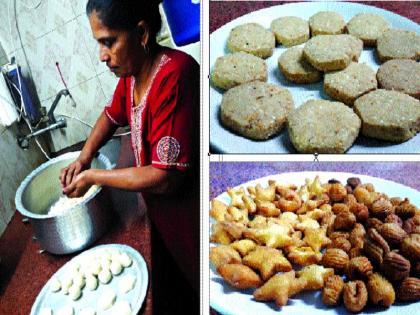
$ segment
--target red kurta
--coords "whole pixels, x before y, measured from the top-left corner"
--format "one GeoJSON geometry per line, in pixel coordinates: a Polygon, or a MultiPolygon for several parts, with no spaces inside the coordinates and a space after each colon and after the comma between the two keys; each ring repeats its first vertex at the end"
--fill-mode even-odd
{"type": "Polygon", "coordinates": [[[105,108],[105,112],[110,121],[119,126],[131,125],[131,143],[137,167],[150,165],[162,169],[175,169],[188,173],[182,191],[173,196],[148,194],[143,193],[148,209],[149,216],[156,226],[166,245],[194,287],[198,290],[199,276],[199,165],[199,66],[192,57],[180,51],[165,48],[164,53],[156,70],[149,86],[139,104],[133,104],[133,97],[135,77],[126,77],[120,79],[111,102],[105,108]]]}

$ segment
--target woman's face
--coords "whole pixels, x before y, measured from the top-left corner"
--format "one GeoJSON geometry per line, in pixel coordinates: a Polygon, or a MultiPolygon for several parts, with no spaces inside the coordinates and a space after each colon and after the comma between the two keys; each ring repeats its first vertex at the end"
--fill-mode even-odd
{"type": "Polygon", "coordinates": [[[109,28],[102,23],[96,11],[93,11],[89,17],[91,27],[93,36],[99,44],[99,56],[101,61],[106,63],[110,70],[118,77],[136,75],[140,69],[140,65],[144,57],[144,55],[141,48],[140,39],[135,33],[124,30],[114,29],[109,28]]]}

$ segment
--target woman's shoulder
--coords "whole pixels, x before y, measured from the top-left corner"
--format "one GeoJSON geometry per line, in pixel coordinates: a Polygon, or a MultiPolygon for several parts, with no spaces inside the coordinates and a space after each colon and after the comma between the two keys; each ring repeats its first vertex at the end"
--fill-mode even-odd
{"type": "Polygon", "coordinates": [[[193,57],[184,52],[179,50],[166,47],[164,49],[164,54],[166,58],[166,66],[170,71],[181,72],[194,69],[194,68],[199,69],[199,65],[198,64],[193,57]]]}

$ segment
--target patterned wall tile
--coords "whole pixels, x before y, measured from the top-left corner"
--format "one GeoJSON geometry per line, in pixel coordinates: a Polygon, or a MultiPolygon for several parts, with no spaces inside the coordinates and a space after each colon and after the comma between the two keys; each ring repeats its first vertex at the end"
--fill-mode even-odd
{"type": "Polygon", "coordinates": [[[107,70],[98,76],[105,98],[107,102],[110,101],[113,95],[118,82],[119,78],[114,75],[113,73],[108,70],[107,70]]]}
{"type": "MultiPolygon", "coordinates": [[[[17,132],[16,124],[4,130],[6,131],[0,135],[0,199],[1,203],[0,210],[0,216],[2,221],[6,224],[9,222],[15,211],[15,207],[14,200],[16,191],[22,180],[35,168],[46,161],[46,160],[36,145],[31,142],[28,150],[24,150],[17,146],[16,136],[17,132]]],[[[3,231],[1,226],[5,224],[0,224],[0,236],[3,231]]]]}
{"type": "Polygon", "coordinates": [[[70,0],[70,3],[74,11],[74,12],[77,16],[83,14],[85,14],[86,10],[86,6],[87,2],[86,0],[70,0]]]}

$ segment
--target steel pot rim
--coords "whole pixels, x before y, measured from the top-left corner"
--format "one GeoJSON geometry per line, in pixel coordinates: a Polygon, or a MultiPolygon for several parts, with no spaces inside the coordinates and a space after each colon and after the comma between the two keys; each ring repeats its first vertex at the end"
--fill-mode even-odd
{"type": "MultiPolygon", "coordinates": [[[[15,205],[18,211],[23,215],[32,219],[45,219],[58,217],[66,215],[67,211],[79,207],[81,203],[76,204],[67,210],[60,213],[54,214],[38,214],[28,211],[23,205],[22,200],[22,196],[25,189],[34,178],[41,172],[45,169],[54,164],[61,161],[73,158],[76,158],[80,155],[81,151],[76,151],[63,154],[44,163],[39,166],[30,173],[21,183],[18,188],[16,192],[15,199],[15,205]]],[[[105,164],[105,169],[111,169],[112,167],[110,160],[103,154],[100,152],[96,158],[100,161],[105,164]]],[[[97,190],[90,195],[87,199],[83,201],[84,204],[88,203],[92,199],[101,192],[102,188],[100,185],[97,190]]]]}

